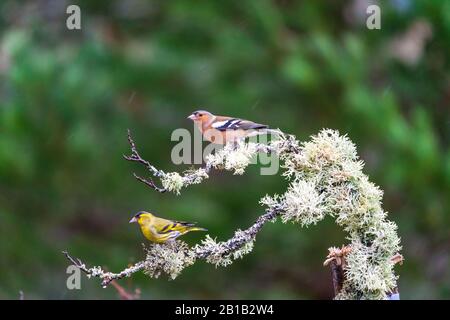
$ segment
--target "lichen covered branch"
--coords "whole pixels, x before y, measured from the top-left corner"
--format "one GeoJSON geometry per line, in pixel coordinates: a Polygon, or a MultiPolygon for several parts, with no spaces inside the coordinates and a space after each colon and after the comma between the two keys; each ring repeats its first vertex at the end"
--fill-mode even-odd
{"type": "MultiPolygon", "coordinates": [[[[345,275],[346,257],[351,251],[351,246],[342,246],[342,248],[331,247],[325,261],[323,262],[324,266],[330,266],[331,269],[333,285],[335,296],[339,295],[342,289],[345,279],[345,275]]],[[[387,293],[387,298],[391,300],[398,300],[399,298],[398,288],[396,286],[394,289],[387,293]]],[[[390,259],[394,264],[402,264],[404,260],[403,256],[399,253],[397,253],[390,259]]]]}
{"type": "Polygon", "coordinates": [[[341,249],[333,247],[329,248],[329,253],[326,260],[324,262],[324,266],[330,266],[332,275],[332,279],[335,297],[339,294],[342,288],[344,280],[345,256],[351,251],[350,247],[343,246],[341,249]]]}
{"type": "Polygon", "coordinates": [[[66,250],[62,252],[71,263],[85,273],[89,277],[87,278],[93,277],[97,277],[102,280],[101,285],[104,287],[108,286],[113,280],[118,280],[123,278],[128,277],[137,272],[143,270],[145,266],[144,262],[139,262],[130,267],[127,268],[118,273],[114,273],[105,271],[100,267],[96,266],[88,268],[81,260],[77,258],[72,258],[66,250]]]}
{"type": "Polygon", "coordinates": [[[198,259],[202,259],[217,266],[225,266],[231,264],[233,259],[241,258],[245,254],[250,252],[257,234],[266,223],[270,221],[274,221],[278,215],[282,212],[282,207],[277,210],[270,210],[258,218],[256,222],[250,227],[243,231],[238,230],[233,237],[224,242],[217,242],[208,235],[201,243],[192,248],[188,248],[187,244],[181,241],[170,242],[165,244],[152,244],[145,248],[146,254],[146,259],[135,264],[118,273],[106,272],[99,266],[88,268],[80,259],[71,257],[65,250],[63,253],[70,262],[84,272],[89,277],[99,277],[102,281],[101,283],[104,288],[113,282],[112,281],[131,276],[132,274],[143,270],[149,276],[157,278],[163,273],[167,274],[171,279],[175,279],[184,268],[191,265],[198,259]]]}
{"type": "Polygon", "coordinates": [[[309,141],[301,143],[292,135],[280,134],[278,139],[272,140],[265,145],[248,142],[228,145],[207,157],[205,167],[180,174],[175,172],[167,173],[157,169],[139,155],[130,133],[128,137],[132,152],[131,156],[124,156],[128,160],[143,164],[153,176],[161,180],[162,187],[157,187],[152,180],[135,177],[159,192],[171,191],[179,195],[181,188],[201,182],[208,177],[210,169],[228,170],[236,174],[243,174],[253,156],[259,152],[274,153],[281,161],[283,175],[289,183],[287,190],[280,195],[266,196],[259,202],[266,207],[266,213],[259,217],[251,227],[243,231],[237,230],[232,238],[224,242],[219,242],[207,235],[201,243],[191,248],[181,240],[166,244],[153,244],[146,248],[146,259],[117,274],[106,273],[98,267],[89,269],[78,260],[70,260],[81,269],[90,275],[100,277],[104,285],[109,283],[110,279],[119,279],[141,270],[150,276],[157,277],[164,272],[173,280],[184,268],[193,264],[198,259],[203,259],[216,266],[226,266],[251,251],[257,234],[265,223],[279,217],[283,223],[295,223],[303,227],[316,224],[327,216],[334,218],[337,224],[347,233],[348,245],[342,249],[331,249],[327,262],[334,266],[336,276],[335,283],[336,299],[389,299],[397,287],[397,277],[394,271],[394,265],[402,259],[398,253],[401,249],[396,225],[387,219],[387,213],[381,208],[382,191],[367,178],[363,171],[364,163],[358,158],[355,145],[346,137],[333,130],[324,129],[309,141]]]}
{"type": "Polygon", "coordinates": [[[126,160],[139,163],[145,166],[152,176],[161,180],[162,187],[158,187],[152,179],[148,178],[144,178],[133,173],[134,177],[151,188],[161,193],[169,191],[179,195],[182,188],[187,187],[191,185],[198,184],[209,178],[209,174],[212,169],[227,170],[232,171],[236,174],[243,174],[246,168],[250,163],[253,156],[260,152],[269,153],[273,150],[270,145],[249,142],[247,143],[240,142],[235,144],[231,143],[214,153],[209,155],[206,160],[206,164],[202,167],[197,169],[191,169],[187,170],[182,173],[174,172],[165,172],[156,168],[148,161],[142,158],[139,153],[129,130],[128,131],[128,140],[131,150],[131,156],[123,155],[126,160]]]}

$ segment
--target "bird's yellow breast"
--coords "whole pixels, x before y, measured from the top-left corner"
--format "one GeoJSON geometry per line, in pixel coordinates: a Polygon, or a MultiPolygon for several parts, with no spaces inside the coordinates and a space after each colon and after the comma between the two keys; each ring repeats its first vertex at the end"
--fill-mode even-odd
{"type": "Polygon", "coordinates": [[[165,241],[166,240],[161,237],[160,237],[154,233],[150,227],[145,225],[141,225],[141,230],[145,237],[146,238],[151,241],[153,242],[160,243],[164,243],[165,241]]]}

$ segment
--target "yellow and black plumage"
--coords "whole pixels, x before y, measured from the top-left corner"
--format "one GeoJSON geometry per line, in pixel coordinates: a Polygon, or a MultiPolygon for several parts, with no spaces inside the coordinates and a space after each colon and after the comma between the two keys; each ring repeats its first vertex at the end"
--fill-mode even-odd
{"type": "Polygon", "coordinates": [[[194,223],[179,221],[170,220],[157,217],[148,212],[142,211],[136,214],[130,221],[130,223],[137,222],[139,225],[144,236],[149,240],[156,243],[164,243],[169,241],[173,241],[180,236],[185,234],[191,231],[207,231],[207,229],[196,227],[194,223]]]}

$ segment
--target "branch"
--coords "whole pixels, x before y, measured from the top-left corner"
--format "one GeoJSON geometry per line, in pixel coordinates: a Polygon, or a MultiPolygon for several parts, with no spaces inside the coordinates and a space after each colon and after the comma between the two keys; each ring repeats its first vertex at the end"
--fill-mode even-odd
{"type": "Polygon", "coordinates": [[[331,248],[325,264],[331,264],[335,294],[337,299],[392,299],[396,296],[397,278],[393,269],[394,264],[403,260],[400,254],[396,254],[401,248],[396,225],[387,219],[387,213],[380,207],[383,193],[363,172],[363,163],[358,157],[355,145],[346,137],[333,130],[325,129],[309,141],[300,143],[293,135],[280,134],[278,140],[272,140],[266,145],[243,141],[233,144],[228,144],[208,156],[204,167],[186,171],[181,174],[159,170],[140,156],[128,129],[128,139],[131,149],[131,155],[123,158],[144,165],[153,177],[160,179],[162,187],[158,187],[152,179],[134,175],[136,179],[159,192],[171,191],[179,195],[181,188],[200,183],[209,177],[210,169],[234,171],[234,174],[243,174],[253,156],[259,152],[274,153],[281,161],[282,174],[289,182],[287,190],[280,195],[266,196],[259,201],[267,207],[265,214],[261,215],[252,226],[243,231],[237,230],[232,238],[224,242],[217,242],[208,235],[201,243],[191,248],[185,243],[179,240],[162,244],[152,244],[146,249],[146,259],[118,273],[106,272],[99,267],[87,268],[81,260],[72,258],[67,252],[63,252],[69,260],[89,276],[101,278],[103,287],[111,282],[141,271],[152,277],[157,277],[163,272],[173,279],[186,267],[194,264],[197,259],[203,259],[216,266],[226,266],[251,251],[257,234],[268,221],[273,221],[279,216],[283,222],[292,222],[304,226],[314,225],[328,215],[335,218],[337,224],[349,234],[350,245],[341,249],[331,248]]]}
{"type": "MultiPolygon", "coordinates": [[[[325,260],[323,264],[325,266],[330,265],[331,270],[332,274],[332,278],[335,298],[341,292],[345,279],[346,257],[351,251],[351,246],[342,246],[341,249],[334,247],[329,248],[329,253],[325,260]]],[[[391,259],[391,263],[402,265],[404,260],[403,256],[400,253],[396,253],[391,259]]],[[[399,294],[397,286],[392,291],[387,293],[388,298],[392,300],[398,300],[399,294]]]]}
{"type": "MultiPolygon", "coordinates": [[[[280,208],[268,210],[265,214],[261,215],[252,226],[245,230],[237,234],[225,242],[220,243],[221,249],[219,250],[222,256],[226,256],[234,252],[239,249],[244,245],[249,242],[255,239],[257,234],[267,222],[275,220],[283,211],[283,207],[278,207],[280,208]]],[[[196,258],[202,259],[206,259],[212,255],[217,254],[217,248],[215,251],[213,248],[203,245],[205,246],[198,246],[195,250],[196,258]]]]}
{"type": "Polygon", "coordinates": [[[121,300],[136,300],[140,299],[140,295],[141,293],[140,289],[136,288],[134,293],[130,293],[124,288],[117,283],[118,282],[114,280],[110,282],[112,286],[116,289],[119,296],[121,300]]]}
{"type": "MultiPolygon", "coordinates": [[[[128,136],[128,141],[130,145],[131,151],[131,156],[122,155],[126,160],[139,163],[145,166],[150,173],[155,177],[164,177],[165,175],[164,171],[157,169],[146,160],[141,157],[132,138],[130,130],[127,130],[128,136]]],[[[161,188],[156,186],[152,179],[145,179],[133,173],[134,177],[148,186],[152,188],[161,193],[168,191],[164,188],[161,188]]]]}
{"type": "MultiPolygon", "coordinates": [[[[203,245],[198,245],[191,249],[191,253],[194,260],[199,259],[209,260],[210,258],[219,259],[227,259],[230,254],[237,251],[250,242],[254,241],[257,234],[267,222],[275,220],[281,213],[283,209],[279,208],[278,210],[270,210],[258,218],[254,224],[244,231],[238,232],[231,238],[225,242],[217,243],[216,246],[212,246],[205,240],[203,245]]],[[[94,267],[88,268],[80,259],[71,257],[67,251],[62,252],[71,263],[89,276],[87,277],[97,277],[101,279],[101,286],[106,287],[114,281],[130,276],[135,273],[149,268],[149,261],[145,260],[138,262],[132,266],[125,269],[117,273],[107,272],[100,267],[94,267]]],[[[172,242],[164,245],[155,245],[156,249],[164,248],[164,250],[172,251],[178,251],[181,249],[176,247],[176,242],[172,242]]],[[[153,253],[150,248],[147,253],[150,255],[153,253]]],[[[169,263],[172,261],[165,261],[169,263]]]]}
{"type": "Polygon", "coordinates": [[[137,263],[132,266],[125,269],[118,273],[113,273],[104,271],[101,267],[94,267],[88,268],[80,259],[71,257],[67,251],[62,252],[71,263],[75,266],[85,273],[86,273],[88,277],[97,277],[102,280],[101,285],[106,288],[113,280],[118,280],[123,278],[128,277],[134,273],[143,270],[145,266],[143,261],[137,263]]]}
{"type": "MultiPolygon", "coordinates": [[[[153,177],[161,179],[163,187],[158,187],[152,179],[148,178],[144,178],[133,173],[134,177],[141,182],[160,193],[172,191],[178,194],[181,188],[200,183],[205,179],[209,178],[210,171],[215,167],[217,168],[222,166],[226,156],[231,152],[239,153],[242,149],[251,145],[252,148],[244,161],[249,160],[253,154],[261,152],[269,154],[274,151],[274,148],[270,145],[259,143],[246,144],[241,142],[227,145],[225,146],[209,158],[204,166],[195,170],[188,170],[180,174],[176,172],[171,172],[167,173],[158,169],[149,162],[141,157],[138,151],[129,129],[128,130],[128,141],[130,145],[131,152],[131,156],[123,155],[126,160],[144,165],[153,177]]],[[[235,174],[238,169],[234,168],[225,168],[229,170],[235,169],[235,174]]],[[[249,163],[244,163],[245,167],[249,163]]],[[[282,134],[280,131],[279,133],[280,137],[282,134]]]]}
{"type": "Polygon", "coordinates": [[[156,186],[156,185],[152,179],[146,179],[141,177],[134,173],[133,172],[133,176],[139,181],[140,181],[158,192],[163,193],[167,191],[167,189],[165,188],[161,188],[156,186]]]}

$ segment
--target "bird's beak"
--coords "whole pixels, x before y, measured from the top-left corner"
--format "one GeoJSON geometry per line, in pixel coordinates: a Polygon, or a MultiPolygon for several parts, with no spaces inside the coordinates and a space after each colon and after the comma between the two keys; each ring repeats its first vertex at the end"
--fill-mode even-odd
{"type": "Polygon", "coordinates": [[[196,116],[193,114],[191,114],[191,115],[187,117],[187,119],[194,120],[196,119],[196,116]]]}
{"type": "Polygon", "coordinates": [[[129,222],[129,223],[133,223],[137,222],[137,221],[136,217],[133,217],[129,222]]]}

